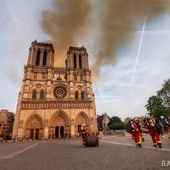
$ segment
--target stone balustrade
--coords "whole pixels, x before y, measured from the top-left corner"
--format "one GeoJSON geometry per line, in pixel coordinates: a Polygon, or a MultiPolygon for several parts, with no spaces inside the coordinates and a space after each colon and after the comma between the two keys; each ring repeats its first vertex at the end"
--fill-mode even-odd
{"type": "Polygon", "coordinates": [[[55,101],[57,100],[53,101],[49,100],[51,101],[22,101],[21,104],[21,109],[48,109],[48,108],[53,109],[57,109],[61,108],[64,109],[77,108],[75,109],[80,108],[92,108],[92,101],[55,101]]]}

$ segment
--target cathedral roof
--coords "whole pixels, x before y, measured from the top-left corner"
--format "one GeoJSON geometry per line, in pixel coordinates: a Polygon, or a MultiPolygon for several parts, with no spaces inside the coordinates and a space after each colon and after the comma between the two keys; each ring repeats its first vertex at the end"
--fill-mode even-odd
{"type": "Polygon", "coordinates": [[[32,45],[45,46],[49,46],[53,48],[53,44],[51,43],[41,42],[37,42],[37,40],[36,40],[32,42],[32,45]]]}
{"type": "Polygon", "coordinates": [[[72,51],[82,51],[86,52],[86,48],[84,46],[80,47],[78,47],[70,46],[67,52],[67,54],[71,52],[72,51]]]}

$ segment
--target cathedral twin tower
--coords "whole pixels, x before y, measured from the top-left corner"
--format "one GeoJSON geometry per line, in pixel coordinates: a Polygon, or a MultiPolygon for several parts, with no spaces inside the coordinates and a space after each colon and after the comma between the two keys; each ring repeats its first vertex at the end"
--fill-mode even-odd
{"type": "Polygon", "coordinates": [[[84,47],[74,47],[70,46],[67,52],[67,56],[65,68],[59,67],[54,67],[54,49],[52,44],[34,41],[30,47],[27,65],[24,68],[24,75],[21,90],[19,94],[15,117],[12,138],[20,140],[24,138],[31,139],[36,139],[59,138],[67,136],[74,137],[79,136],[81,124],[87,124],[90,131],[96,133],[97,131],[97,122],[95,100],[92,87],[91,74],[91,70],[89,69],[88,58],[88,53],[84,47]]]}

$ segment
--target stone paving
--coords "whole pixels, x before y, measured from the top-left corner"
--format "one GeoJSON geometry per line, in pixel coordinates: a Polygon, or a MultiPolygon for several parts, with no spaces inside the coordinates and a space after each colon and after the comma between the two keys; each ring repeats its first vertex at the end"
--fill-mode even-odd
{"type": "Polygon", "coordinates": [[[109,170],[113,169],[118,170],[150,170],[148,169],[157,170],[163,170],[170,169],[170,141],[166,134],[163,140],[163,148],[157,148],[153,147],[150,136],[145,134],[145,140],[142,144],[143,146],[142,148],[136,147],[134,142],[129,135],[129,137],[120,136],[122,137],[114,136],[106,136],[99,139],[99,147],[87,147],[85,148],[82,144],[81,138],[69,139],[58,139],[41,141],[41,140],[25,142],[20,142],[6,143],[0,144],[0,169],[7,170],[47,170],[45,169],[54,170],[109,170]]]}

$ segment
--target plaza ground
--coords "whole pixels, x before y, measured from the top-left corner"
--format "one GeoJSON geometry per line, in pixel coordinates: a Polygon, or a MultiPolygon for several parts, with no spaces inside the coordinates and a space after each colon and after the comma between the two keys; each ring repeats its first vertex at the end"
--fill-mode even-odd
{"type": "Polygon", "coordinates": [[[170,161],[170,140],[166,134],[163,140],[163,148],[153,147],[151,139],[148,133],[145,136],[145,140],[142,144],[142,148],[136,147],[134,142],[130,136],[104,136],[99,139],[99,147],[87,147],[85,148],[82,144],[81,138],[59,139],[47,140],[43,140],[19,142],[5,143],[0,144],[0,169],[13,170],[47,170],[45,169],[54,170],[94,170],[109,170],[113,169],[118,170],[132,169],[144,170],[148,169],[161,170],[170,169],[170,165],[166,166],[161,162],[163,161],[167,162],[170,161]]]}

